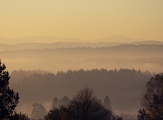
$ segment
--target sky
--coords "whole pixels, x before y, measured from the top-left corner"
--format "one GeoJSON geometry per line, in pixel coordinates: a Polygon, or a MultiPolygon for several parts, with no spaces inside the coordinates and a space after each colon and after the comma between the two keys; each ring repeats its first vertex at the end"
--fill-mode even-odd
{"type": "Polygon", "coordinates": [[[64,38],[78,38],[84,40],[88,40],[105,38],[111,36],[117,35],[121,35],[131,37],[137,39],[143,39],[158,40],[163,41],[163,33],[163,0],[0,0],[0,37],[7,38],[12,38],[30,36],[52,36],[64,38]]]}

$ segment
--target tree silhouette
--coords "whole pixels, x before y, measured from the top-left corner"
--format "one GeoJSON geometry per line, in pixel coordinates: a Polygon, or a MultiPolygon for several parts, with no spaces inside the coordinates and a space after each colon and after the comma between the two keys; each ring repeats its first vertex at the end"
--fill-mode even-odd
{"type": "Polygon", "coordinates": [[[111,110],[112,110],[111,103],[108,95],[107,94],[104,100],[104,105],[106,109],[111,110]]]}
{"type": "MultiPolygon", "coordinates": [[[[153,77],[151,77],[151,79],[147,82],[146,87],[146,91],[143,97],[142,102],[142,107],[144,107],[147,112],[147,118],[157,120],[163,120],[163,74],[157,74],[153,77]]],[[[139,112],[140,114],[140,111],[139,112]]]]}
{"type": "Polygon", "coordinates": [[[72,99],[68,105],[62,105],[58,107],[60,108],[55,108],[55,107],[51,110],[48,113],[45,117],[45,120],[122,120],[122,118],[113,114],[113,113],[111,110],[107,110],[102,104],[96,96],[94,96],[93,91],[87,87],[85,87],[79,91],[76,96],[72,99]]]}
{"type": "Polygon", "coordinates": [[[145,109],[143,109],[145,108],[141,109],[138,111],[138,115],[137,116],[138,120],[146,120],[147,118],[147,114],[145,109]]]}
{"type": "Polygon", "coordinates": [[[52,108],[58,108],[59,104],[58,99],[57,97],[54,97],[52,105],[52,108]]]}
{"type": "Polygon", "coordinates": [[[59,108],[55,108],[55,106],[52,110],[51,109],[45,117],[44,116],[45,120],[71,120],[71,118],[69,116],[69,111],[67,107],[68,106],[64,106],[63,105],[59,106],[59,108]]]}
{"type": "Polygon", "coordinates": [[[29,116],[20,112],[21,113],[17,114],[18,118],[18,120],[30,120],[30,118],[28,117],[29,116]]]}
{"type": "Polygon", "coordinates": [[[47,113],[47,112],[44,106],[40,103],[35,103],[34,105],[33,103],[33,108],[32,112],[31,117],[32,120],[42,120],[47,113]]]}
{"type": "Polygon", "coordinates": [[[106,119],[111,117],[112,114],[111,111],[107,110],[104,106],[102,106],[98,99],[94,96],[93,91],[86,87],[82,89],[77,93],[77,94],[72,100],[69,105],[68,108],[70,110],[70,114],[69,114],[71,119],[74,120],[106,120],[106,119]]]}
{"type": "Polygon", "coordinates": [[[6,70],[5,72],[6,67],[5,65],[1,63],[1,59],[0,61],[0,118],[1,120],[6,119],[13,119],[14,115],[12,114],[14,114],[14,110],[18,103],[19,97],[18,93],[16,93],[11,89],[9,87],[9,78],[10,80],[9,74],[6,70]]]}
{"type": "Polygon", "coordinates": [[[60,102],[59,105],[64,105],[65,106],[69,104],[70,102],[70,101],[69,97],[65,96],[58,102],[60,102]]]}

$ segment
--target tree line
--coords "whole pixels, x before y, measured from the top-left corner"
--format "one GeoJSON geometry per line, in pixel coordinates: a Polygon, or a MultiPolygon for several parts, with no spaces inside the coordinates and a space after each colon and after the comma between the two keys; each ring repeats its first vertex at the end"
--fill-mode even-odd
{"type": "Polygon", "coordinates": [[[118,69],[111,70],[101,69],[85,70],[81,69],[79,70],[69,70],[66,72],[61,71],[56,73],[56,74],[48,72],[38,73],[40,72],[32,72],[20,70],[21,71],[15,71],[11,73],[11,78],[12,84],[10,84],[11,88],[18,92],[21,97],[20,104],[21,105],[31,102],[35,101],[39,101],[43,103],[47,101],[51,102],[54,96],[61,97],[66,95],[71,98],[77,93],[74,91],[79,91],[79,88],[81,88],[86,85],[94,89],[94,90],[100,99],[103,99],[107,94],[111,98],[112,104],[116,110],[126,110],[126,112],[130,112],[132,108],[134,111],[139,108],[139,101],[141,97],[145,91],[144,87],[146,83],[150,78],[152,74],[148,72],[144,73],[139,70],[129,69],[122,69],[116,70],[118,69]]]}
{"type": "MultiPolygon", "coordinates": [[[[107,109],[106,107],[102,105],[98,98],[94,95],[92,90],[87,87],[85,87],[79,91],[70,101],[67,105],[59,106],[58,108],[54,107],[45,115],[43,119],[48,120],[101,120],[122,120],[122,118],[117,116],[116,117],[113,113],[111,109],[107,109]]],[[[143,97],[142,102],[142,109],[138,110],[138,116],[137,114],[138,120],[163,120],[163,86],[163,74],[161,73],[162,74],[157,74],[150,78],[147,82],[146,87],[146,91],[143,97]]],[[[28,116],[26,114],[18,113],[15,112],[15,108],[17,105],[19,101],[19,94],[10,89],[9,84],[9,78],[10,80],[9,74],[6,70],[5,72],[6,66],[0,62],[0,119],[3,120],[29,120],[28,116]]],[[[34,107],[39,105],[42,106],[39,104],[34,104],[34,107]]]]}
{"type": "Polygon", "coordinates": [[[28,49],[12,50],[0,51],[0,53],[5,55],[5,54],[22,53],[46,53],[44,52],[48,53],[52,53],[50,52],[56,53],[60,52],[61,53],[73,53],[73,54],[77,53],[81,52],[79,53],[85,52],[86,55],[88,53],[86,53],[87,51],[90,55],[92,53],[93,55],[93,52],[100,53],[104,52],[107,53],[113,52],[114,53],[118,52],[122,53],[120,52],[126,53],[124,52],[130,53],[128,52],[136,53],[140,51],[143,53],[147,53],[150,52],[151,54],[158,53],[162,53],[163,47],[163,45],[154,45],[156,44],[148,45],[149,44],[145,45],[140,45],[128,44],[125,44],[116,46],[102,47],[75,47],[69,48],[65,47],[61,48],[50,48],[52,47],[42,48],[28,49]]]}

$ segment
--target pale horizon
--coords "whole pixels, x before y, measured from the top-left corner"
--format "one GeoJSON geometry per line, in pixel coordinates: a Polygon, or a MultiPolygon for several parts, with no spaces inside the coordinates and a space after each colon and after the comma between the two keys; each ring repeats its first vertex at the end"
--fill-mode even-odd
{"type": "Polygon", "coordinates": [[[114,44],[117,45],[121,43],[122,44],[130,44],[136,42],[140,42],[144,44],[146,44],[142,42],[149,42],[147,43],[152,42],[154,44],[162,44],[163,42],[163,41],[159,40],[142,39],[137,39],[126,36],[118,35],[114,35],[116,36],[111,36],[104,38],[99,39],[95,39],[85,40],[77,38],[64,38],[53,36],[29,36],[13,38],[6,38],[0,37],[0,44],[12,45],[16,44],[27,43],[55,43],[60,42],[65,43],[63,42],[71,43],[75,42],[76,43],[98,43],[102,42],[109,43],[116,43],[118,44],[114,44]]]}
{"type": "Polygon", "coordinates": [[[99,40],[106,39],[110,38],[108,39],[113,38],[117,38],[115,37],[119,38],[117,37],[121,38],[119,37],[125,38],[132,39],[136,42],[137,41],[144,41],[142,40],[149,41],[158,41],[163,42],[163,39],[160,40],[156,39],[151,39],[137,38],[127,36],[121,35],[114,35],[100,38],[90,39],[82,39],[75,37],[61,37],[49,35],[50,36],[45,35],[41,36],[34,35],[32,36],[25,36],[11,37],[1,37],[0,35],[0,39],[5,39],[12,40],[16,39],[14,40],[18,39],[25,38],[32,38],[36,37],[39,38],[46,37],[50,37],[58,39],[77,39],[83,41],[90,41],[99,40]]]}
{"type": "Polygon", "coordinates": [[[92,0],[87,1],[85,0],[79,1],[71,0],[67,1],[59,0],[51,1],[53,0],[43,1],[45,0],[24,1],[26,0],[9,1],[0,1],[0,20],[1,18],[0,27],[0,37],[5,38],[15,38],[27,36],[55,36],[61,38],[77,38],[83,40],[90,40],[101,39],[106,38],[110,36],[120,35],[130,37],[136,39],[141,39],[156,40],[163,41],[163,37],[162,33],[163,29],[163,0],[152,1],[154,0],[122,0],[124,1],[106,0],[102,1],[92,0]]]}

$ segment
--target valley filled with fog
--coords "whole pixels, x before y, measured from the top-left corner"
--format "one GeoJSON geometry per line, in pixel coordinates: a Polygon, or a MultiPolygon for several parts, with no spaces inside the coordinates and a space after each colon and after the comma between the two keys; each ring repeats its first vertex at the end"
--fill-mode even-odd
{"type": "Polygon", "coordinates": [[[0,120],[163,120],[163,26],[163,0],[84,0],[0,0],[0,120]]]}
{"type": "Polygon", "coordinates": [[[135,118],[138,110],[141,106],[140,107],[141,99],[145,91],[146,82],[154,75],[163,71],[163,43],[158,41],[156,45],[151,41],[142,41],[138,42],[126,42],[122,43],[118,42],[93,42],[89,43],[83,42],[64,42],[42,43],[31,43],[5,44],[0,44],[1,48],[0,49],[1,60],[4,61],[10,74],[10,87],[15,91],[19,93],[20,97],[19,105],[17,106],[16,110],[30,115],[32,110],[32,104],[37,103],[35,102],[41,103],[45,106],[47,110],[50,110],[52,106],[52,102],[55,96],[60,100],[65,96],[69,97],[70,99],[82,88],[86,86],[93,90],[96,96],[103,102],[106,95],[108,95],[110,99],[112,108],[115,113],[121,116],[135,118]]]}

